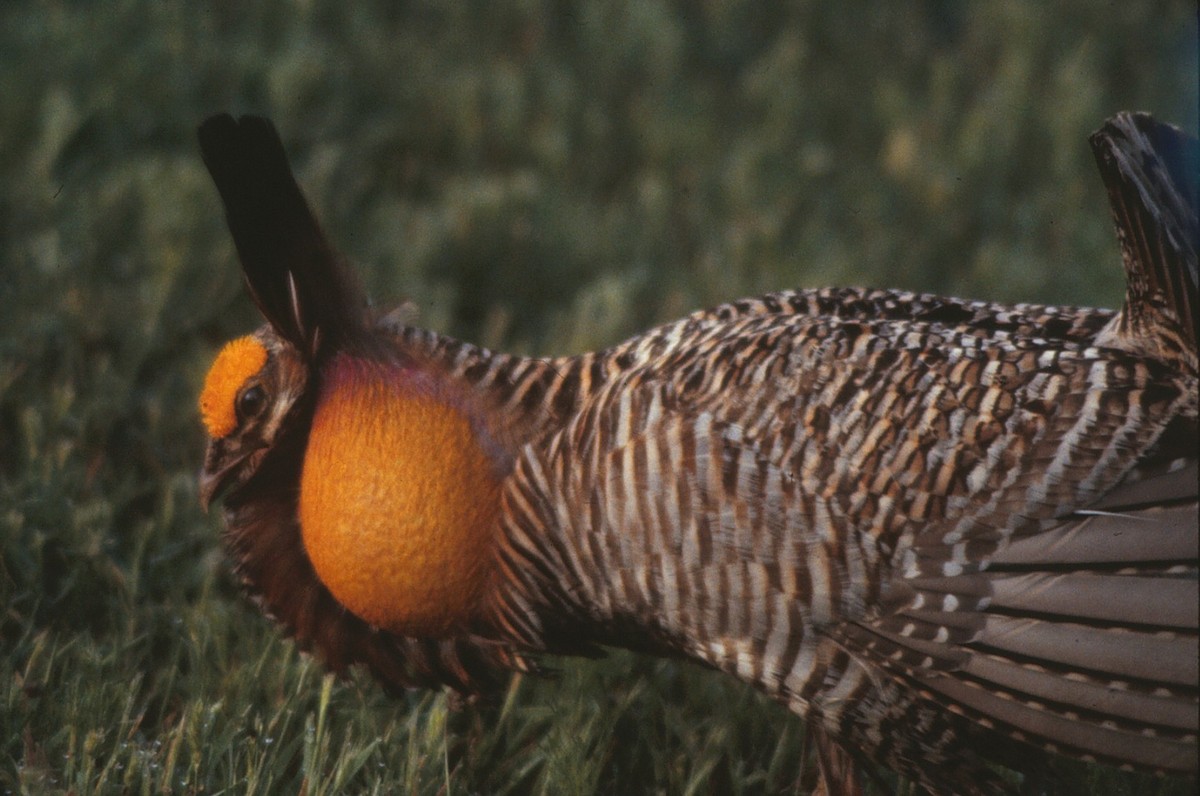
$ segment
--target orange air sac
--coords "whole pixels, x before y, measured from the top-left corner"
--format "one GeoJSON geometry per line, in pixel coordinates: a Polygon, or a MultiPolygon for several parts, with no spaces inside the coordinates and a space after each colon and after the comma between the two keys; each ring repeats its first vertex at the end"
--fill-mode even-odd
{"type": "Polygon", "coordinates": [[[472,616],[487,581],[492,551],[492,530],[499,504],[499,485],[492,461],[480,446],[468,418],[427,391],[413,389],[410,371],[341,354],[329,366],[313,421],[302,474],[299,512],[304,546],[319,578],[339,602],[368,623],[408,636],[437,637],[454,633],[472,616]]]}

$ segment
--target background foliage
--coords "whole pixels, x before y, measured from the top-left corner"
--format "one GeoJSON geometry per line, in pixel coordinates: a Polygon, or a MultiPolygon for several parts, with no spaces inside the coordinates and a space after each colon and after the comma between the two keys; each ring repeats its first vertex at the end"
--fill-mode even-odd
{"type": "MultiPolygon", "coordinates": [[[[44,1],[0,3],[0,791],[18,793],[591,793],[803,793],[801,724],[739,685],[691,668],[618,654],[605,663],[562,662],[558,681],[516,681],[496,706],[450,714],[440,694],[388,701],[364,678],[333,684],[240,598],[217,545],[217,520],[198,511],[194,479],[203,446],[193,401],[216,345],[258,324],[241,285],[220,211],[193,144],[196,122],[216,110],[265,113],[276,119],[314,206],[382,303],[416,300],[431,327],[518,352],[563,353],[612,343],[650,323],[741,295],[796,286],[872,284],[997,299],[1116,305],[1123,293],[1119,259],[1085,136],[1116,109],[1146,109],[1196,130],[1196,20],[1193,2],[815,2],[507,0],[213,3],[44,1]]],[[[1071,766],[1060,793],[1187,792],[1190,786],[1071,766]]]]}

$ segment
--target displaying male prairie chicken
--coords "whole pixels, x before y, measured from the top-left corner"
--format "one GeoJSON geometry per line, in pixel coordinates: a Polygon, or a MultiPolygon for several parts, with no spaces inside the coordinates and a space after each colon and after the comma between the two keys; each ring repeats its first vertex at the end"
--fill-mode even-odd
{"type": "Polygon", "coordinates": [[[1122,311],[988,303],[880,290],[840,289],[776,293],[699,312],[597,353],[543,360],[498,354],[372,313],[353,275],[323,235],[295,182],[275,128],[263,118],[216,116],[199,128],[203,158],[219,189],[250,292],[268,323],[219,352],[199,403],[210,438],[200,482],[205,504],[224,493],[225,540],[247,588],[296,640],[337,672],[360,663],[388,688],[446,686],[467,695],[492,690],[511,670],[535,671],[539,653],[590,653],[608,644],[701,662],[751,684],[808,719],[831,791],[858,789],[851,758],[888,766],[934,793],[987,793],[999,788],[987,760],[1026,770],[1047,751],[1143,770],[1195,774],[1198,724],[1197,281],[1196,142],[1146,116],[1122,114],[1092,137],[1116,220],[1129,286],[1122,311]]]}

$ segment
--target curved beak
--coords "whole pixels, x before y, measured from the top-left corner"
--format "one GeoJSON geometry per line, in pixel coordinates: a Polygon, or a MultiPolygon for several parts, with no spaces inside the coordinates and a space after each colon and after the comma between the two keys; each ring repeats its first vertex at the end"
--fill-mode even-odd
{"type": "Polygon", "coordinates": [[[201,507],[207,512],[212,502],[235,482],[245,460],[254,452],[254,448],[245,451],[231,452],[225,450],[225,446],[221,440],[211,440],[206,451],[205,462],[199,476],[199,496],[201,507]]]}
{"type": "Polygon", "coordinates": [[[217,498],[222,490],[225,473],[212,473],[202,470],[199,476],[199,498],[202,509],[207,513],[213,500],[217,498]]]}

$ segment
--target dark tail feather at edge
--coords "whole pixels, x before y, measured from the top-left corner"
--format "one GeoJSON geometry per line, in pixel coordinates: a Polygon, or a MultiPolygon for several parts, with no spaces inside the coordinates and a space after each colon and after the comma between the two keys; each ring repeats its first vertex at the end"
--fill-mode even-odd
{"type": "Polygon", "coordinates": [[[1109,120],[1089,138],[1108,193],[1127,274],[1127,296],[1122,312],[1102,337],[1102,343],[1165,359],[1178,359],[1189,372],[1196,373],[1198,341],[1200,337],[1200,270],[1197,259],[1200,236],[1198,203],[1200,164],[1200,143],[1176,127],[1155,121],[1150,115],[1139,113],[1121,113],[1109,120]]]}

